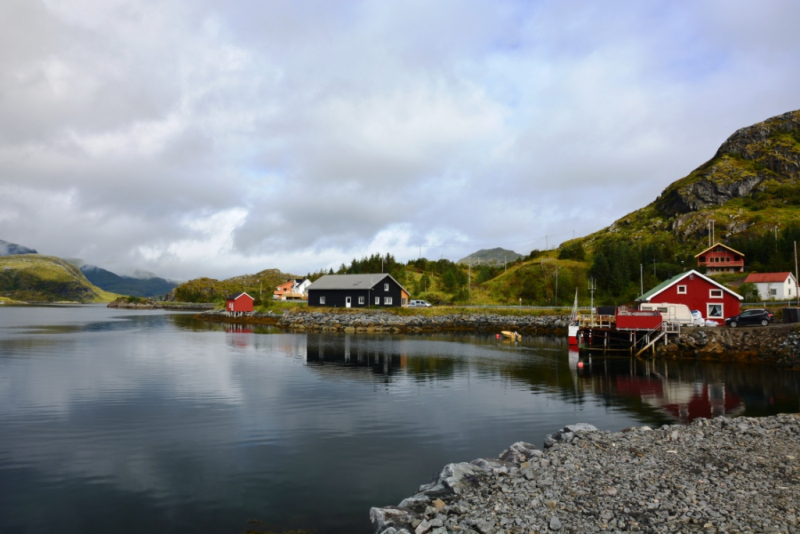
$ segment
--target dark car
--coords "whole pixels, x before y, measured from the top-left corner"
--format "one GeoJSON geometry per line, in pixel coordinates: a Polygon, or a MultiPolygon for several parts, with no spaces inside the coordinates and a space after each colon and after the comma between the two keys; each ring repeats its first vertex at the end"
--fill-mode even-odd
{"type": "Polygon", "coordinates": [[[751,309],[743,312],[739,315],[725,319],[725,325],[732,327],[751,325],[759,325],[766,326],[775,319],[772,313],[764,309],[751,309]]]}

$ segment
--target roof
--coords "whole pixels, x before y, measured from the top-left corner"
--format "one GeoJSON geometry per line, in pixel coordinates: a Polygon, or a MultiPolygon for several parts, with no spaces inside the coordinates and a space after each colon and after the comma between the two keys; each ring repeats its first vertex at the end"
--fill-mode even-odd
{"type": "Polygon", "coordinates": [[[695,259],[701,255],[706,253],[712,249],[718,246],[724,247],[725,248],[733,252],[742,256],[743,257],[746,255],[722,243],[716,243],[710,247],[707,248],[699,253],[695,255],[695,259]]]}
{"type": "Polygon", "coordinates": [[[745,280],[745,283],[783,283],[793,274],[790,272],[779,272],[777,273],[750,273],[745,280]]]}
{"type": "Polygon", "coordinates": [[[381,274],[355,274],[325,275],[309,286],[308,290],[326,290],[371,289],[381,282],[387,277],[391,279],[407,293],[411,294],[389,274],[383,273],[381,274]]]}
{"type": "Polygon", "coordinates": [[[678,282],[692,274],[697,276],[728,293],[743,301],[743,297],[734,292],[710,278],[694,270],[691,270],[675,276],[667,280],[656,286],[636,299],[639,302],[648,302],[654,297],[678,282]]]}
{"type": "Polygon", "coordinates": [[[235,300],[245,295],[250,298],[254,300],[252,296],[251,296],[245,292],[241,292],[239,293],[233,294],[228,296],[226,300],[235,300]]]}

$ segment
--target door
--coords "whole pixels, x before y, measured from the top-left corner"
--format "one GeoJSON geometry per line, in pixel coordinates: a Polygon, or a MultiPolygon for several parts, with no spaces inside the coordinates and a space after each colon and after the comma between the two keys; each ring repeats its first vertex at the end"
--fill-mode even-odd
{"type": "Polygon", "coordinates": [[[347,296],[345,300],[345,307],[347,308],[351,308],[351,297],[349,296],[347,296]]]}

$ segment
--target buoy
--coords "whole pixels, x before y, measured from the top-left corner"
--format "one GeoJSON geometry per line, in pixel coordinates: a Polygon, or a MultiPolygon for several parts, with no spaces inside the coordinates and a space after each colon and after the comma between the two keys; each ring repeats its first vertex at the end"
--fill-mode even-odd
{"type": "Polygon", "coordinates": [[[578,368],[583,368],[583,364],[584,366],[583,362],[578,362],[578,368]]]}
{"type": "Polygon", "coordinates": [[[497,334],[496,337],[498,339],[500,339],[501,335],[499,334],[497,334]]]}

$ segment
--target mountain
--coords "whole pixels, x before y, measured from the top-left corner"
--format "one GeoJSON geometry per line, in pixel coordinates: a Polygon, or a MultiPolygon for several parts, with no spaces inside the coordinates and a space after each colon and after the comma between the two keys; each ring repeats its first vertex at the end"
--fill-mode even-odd
{"type": "Polygon", "coordinates": [[[511,262],[523,256],[516,252],[498,247],[499,248],[487,249],[482,249],[469,255],[468,256],[457,261],[458,264],[467,264],[471,263],[472,265],[491,264],[497,264],[501,265],[505,262],[511,262]]]}
{"type": "Polygon", "coordinates": [[[0,256],[0,296],[20,301],[41,302],[69,301],[74,302],[109,302],[118,296],[107,292],[91,284],[78,268],[59,258],[34,254],[0,256]]]}
{"type": "Polygon", "coordinates": [[[171,292],[178,284],[171,282],[147,272],[139,272],[143,277],[122,276],[93,265],[83,265],[79,269],[91,283],[104,290],[119,294],[140,297],[151,297],[165,295],[171,292]]]}
{"type": "Polygon", "coordinates": [[[755,235],[800,222],[800,110],[786,113],[738,130],[721,145],[714,157],[684,177],[669,185],[652,203],[621,218],[608,227],[585,237],[566,242],[563,246],[580,243],[590,251],[607,239],[623,239],[644,244],[659,243],[675,247],[677,252],[696,253],[708,246],[709,226],[713,220],[715,240],[722,242],[755,235]]]}
{"type": "Polygon", "coordinates": [[[224,299],[228,295],[244,291],[258,300],[260,295],[262,300],[271,299],[274,291],[277,286],[289,279],[300,278],[299,276],[283,273],[276,269],[267,269],[255,274],[238,276],[221,281],[209,278],[194,279],[177,286],[174,291],[175,299],[182,302],[212,302],[224,299]]]}
{"type": "Polygon", "coordinates": [[[37,251],[21,245],[0,240],[0,257],[5,256],[27,254],[36,254],[37,251]]]}

